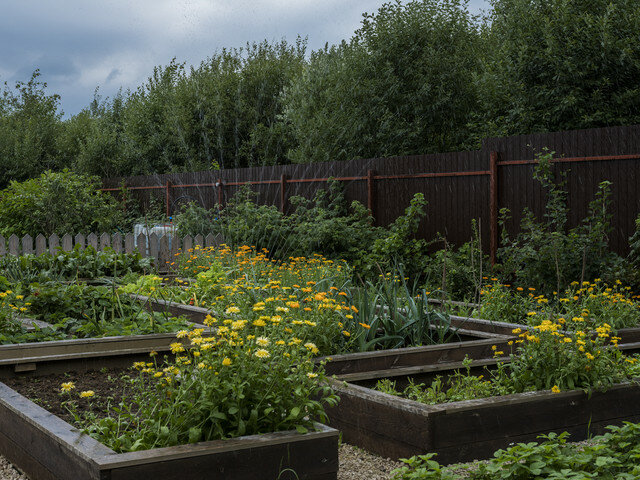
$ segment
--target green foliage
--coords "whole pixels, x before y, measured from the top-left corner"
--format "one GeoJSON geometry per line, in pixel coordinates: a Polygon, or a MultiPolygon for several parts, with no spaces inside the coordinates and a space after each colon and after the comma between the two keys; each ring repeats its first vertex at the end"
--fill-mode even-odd
{"type": "Polygon", "coordinates": [[[177,236],[183,237],[188,235],[193,236],[200,234],[204,236],[214,231],[215,227],[214,223],[213,212],[201,207],[194,202],[182,206],[179,213],[174,218],[174,223],[176,227],[177,236]]]}
{"type": "Polygon", "coordinates": [[[40,72],[36,70],[27,82],[17,82],[13,91],[6,83],[0,95],[0,189],[6,187],[12,181],[23,181],[46,170],[60,168],[64,163],[57,144],[58,136],[64,128],[60,120],[61,114],[59,108],[60,96],[45,94],[46,83],[39,81],[40,72]]]}
{"type": "Polygon", "coordinates": [[[386,379],[378,381],[376,389],[385,393],[406,398],[427,404],[435,404],[495,396],[503,393],[499,386],[481,376],[475,376],[470,373],[472,361],[466,357],[463,363],[466,372],[456,371],[445,380],[439,376],[428,385],[414,383],[413,379],[409,379],[409,383],[401,393],[396,388],[396,382],[386,379]]]}
{"type": "Polygon", "coordinates": [[[349,209],[345,198],[342,185],[338,181],[330,180],[327,190],[318,190],[312,202],[301,197],[291,197],[290,202],[295,208],[294,213],[288,218],[291,224],[292,248],[297,254],[309,256],[315,252],[331,258],[341,258],[352,264],[356,263],[371,244],[382,235],[382,229],[373,226],[373,219],[368,211],[361,203],[353,201],[349,209]]]}
{"type": "Polygon", "coordinates": [[[228,245],[235,248],[245,245],[256,246],[259,250],[265,248],[278,258],[286,258],[292,251],[291,243],[295,241],[290,235],[291,227],[286,216],[281,213],[276,206],[258,205],[255,201],[257,194],[251,191],[249,187],[243,186],[225,206],[220,213],[219,221],[215,225],[215,232],[221,234],[228,245]]]}
{"type": "Polygon", "coordinates": [[[359,288],[348,288],[349,303],[356,307],[357,313],[347,316],[344,321],[345,329],[352,333],[350,339],[351,350],[364,351],[378,349],[387,349],[443,343],[457,339],[456,328],[452,326],[449,316],[430,307],[428,303],[429,297],[426,291],[418,287],[417,283],[409,284],[402,269],[398,266],[392,274],[383,275],[375,282],[367,281],[359,288]]]}
{"type": "Polygon", "coordinates": [[[468,137],[466,125],[478,100],[473,77],[479,69],[479,38],[476,26],[463,0],[417,0],[404,3],[398,1],[384,3],[375,14],[364,14],[361,26],[350,41],[312,53],[308,67],[285,93],[285,118],[291,125],[297,146],[290,153],[291,161],[299,163],[342,160],[446,151],[462,148],[468,137]]]}
{"type": "Polygon", "coordinates": [[[281,93],[300,72],[304,64],[305,42],[299,39],[293,46],[285,42],[249,44],[242,49],[224,49],[190,70],[174,59],[168,65],[156,67],[146,82],[133,92],[119,93],[112,99],[102,100],[97,94],[92,105],[70,120],[66,126],[71,138],[76,137],[77,142],[66,141],[74,158],[74,168],[85,173],[106,176],[146,174],[177,171],[191,171],[286,163],[285,153],[291,148],[292,139],[287,125],[278,119],[283,111],[281,93]]]}
{"type": "MultiPolygon", "coordinates": [[[[465,359],[466,374],[456,372],[444,381],[439,377],[429,385],[411,385],[401,395],[426,403],[448,402],[531,391],[551,390],[555,393],[566,390],[582,389],[587,392],[604,390],[614,384],[636,377],[638,370],[638,359],[624,356],[617,346],[618,338],[611,335],[611,327],[605,323],[600,327],[583,320],[566,325],[568,332],[562,332],[566,322],[555,323],[545,319],[537,326],[527,329],[514,329],[513,334],[519,334],[516,340],[508,343],[513,347],[509,362],[498,361],[496,370],[490,370],[488,381],[471,374],[471,361],[465,359]],[[592,330],[595,334],[589,335],[592,330]]],[[[391,394],[399,394],[391,383],[382,383],[379,387],[391,394]]],[[[499,351],[493,346],[494,356],[499,359],[506,358],[504,351],[499,351]]]]}
{"type": "Polygon", "coordinates": [[[140,362],[134,365],[140,372],[127,382],[128,395],[120,404],[108,412],[106,419],[76,415],[77,423],[96,439],[118,452],[133,451],[293,429],[303,434],[314,429],[314,420],[325,420],[324,405],[336,406],[337,398],[326,384],[322,369],[316,370],[307,346],[285,343],[272,333],[268,336],[246,335],[241,328],[234,328],[233,332],[219,330],[210,338],[200,336],[199,332],[179,332],[180,338],[189,337],[192,348],[187,349],[178,341],[170,346],[176,358],[167,360],[162,364],[147,364],[140,362]]]}
{"type": "Polygon", "coordinates": [[[633,124],[640,123],[640,91],[636,79],[640,74],[640,47],[635,36],[640,27],[640,5],[634,0],[592,0],[588,1],[556,0],[492,0],[486,34],[485,71],[480,80],[485,116],[479,123],[484,136],[491,136],[633,124]],[[480,124],[488,119],[487,128],[480,124]]]}
{"type": "Polygon", "coordinates": [[[472,224],[473,236],[470,241],[462,245],[457,249],[453,248],[444,240],[445,248],[438,250],[432,255],[425,268],[425,277],[430,290],[439,290],[444,297],[475,302],[479,301],[483,274],[490,271],[489,257],[482,253],[480,234],[477,224],[473,219],[472,224]]]}
{"type": "Polygon", "coordinates": [[[569,433],[539,435],[540,442],[519,443],[506,449],[498,450],[490,461],[478,463],[476,468],[470,468],[468,474],[463,477],[450,469],[440,465],[433,459],[434,454],[423,455],[402,460],[406,465],[394,471],[394,480],[454,480],[464,478],[471,480],[512,480],[561,479],[580,480],[594,478],[605,480],[631,480],[640,477],[640,469],[637,464],[637,458],[640,451],[640,424],[626,422],[621,426],[608,426],[609,433],[595,437],[587,444],[568,444],[569,433]]]}
{"type": "Polygon", "coordinates": [[[138,254],[120,254],[110,249],[102,251],[97,251],[91,246],[81,250],[77,244],[72,251],[66,252],[61,250],[54,254],[46,253],[39,255],[5,256],[0,258],[0,271],[13,283],[28,283],[80,278],[85,279],[97,279],[101,277],[110,277],[123,276],[129,273],[144,273],[152,269],[150,257],[143,257],[138,254]]]}
{"type": "Polygon", "coordinates": [[[57,173],[48,171],[36,178],[22,182],[13,181],[0,195],[0,233],[7,237],[13,234],[20,236],[28,234],[35,238],[39,233],[48,236],[55,233],[59,235],[109,231],[119,222],[121,213],[114,199],[98,191],[99,179],[76,174],[65,170],[57,173]]]}
{"type": "Polygon", "coordinates": [[[548,192],[548,196],[543,221],[538,221],[530,210],[525,210],[518,235],[514,239],[509,238],[505,228],[508,210],[502,208],[501,217],[503,232],[499,257],[502,264],[503,272],[507,278],[513,278],[516,283],[536,288],[546,293],[563,291],[571,281],[578,279],[582,281],[596,278],[616,264],[616,255],[608,251],[608,236],[610,229],[610,216],[608,212],[611,192],[610,182],[606,181],[600,183],[595,199],[590,203],[589,213],[578,227],[567,229],[568,208],[566,204],[566,195],[564,178],[556,183],[552,168],[553,152],[545,151],[537,155],[538,162],[533,175],[548,192]]]}
{"type": "Polygon", "coordinates": [[[127,295],[120,295],[113,287],[91,286],[83,284],[33,284],[25,289],[24,303],[26,310],[25,315],[53,324],[55,330],[73,338],[80,338],[172,332],[185,327],[186,323],[182,320],[155,312],[147,312],[141,304],[127,295]]]}

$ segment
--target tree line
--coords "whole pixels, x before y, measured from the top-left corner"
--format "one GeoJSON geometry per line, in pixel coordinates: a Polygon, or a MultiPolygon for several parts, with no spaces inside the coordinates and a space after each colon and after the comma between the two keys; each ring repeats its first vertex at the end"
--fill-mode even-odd
{"type": "Polygon", "coordinates": [[[238,49],[223,49],[192,68],[176,60],[155,68],[148,80],[133,91],[122,91],[110,98],[101,98],[97,91],[89,105],[76,115],[63,119],[58,95],[48,93],[37,70],[30,79],[12,86],[5,84],[0,100],[0,189],[48,170],[70,169],[76,172],[104,177],[352,159],[476,149],[483,137],[640,123],[640,41],[640,3],[635,0],[493,0],[485,15],[471,15],[467,0],[400,0],[385,3],[376,13],[364,15],[359,30],[339,44],[308,53],[306,40],[254,43],[238,49]]]}

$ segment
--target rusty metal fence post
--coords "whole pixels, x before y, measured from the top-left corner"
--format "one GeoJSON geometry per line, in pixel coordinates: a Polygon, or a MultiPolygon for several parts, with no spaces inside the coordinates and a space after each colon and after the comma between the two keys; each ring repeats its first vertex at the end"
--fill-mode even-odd
{"type": "Polygon", "coordinates": [[[490,154],[490,196],[489,200],[490,216],[490,256],[492,265],[495,265],[497,260],[498,238],[498,157],[498,152],[492,151],[490,154]]]}

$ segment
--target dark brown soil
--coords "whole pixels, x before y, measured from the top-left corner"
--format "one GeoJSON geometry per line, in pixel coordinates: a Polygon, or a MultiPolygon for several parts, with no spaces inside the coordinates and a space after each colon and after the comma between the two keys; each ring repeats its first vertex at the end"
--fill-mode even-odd
{"type": "Polygon", "coordinates": [[[122,400],[127,391],[127,375],[137,375],[137,372],[127,369],[105,369],[100,371],[93,371],[82,373],[70,373],[37,377],[19,377],[3,380],[3,382],[24,396],[57,416],[70,423],[74,423],[74,418],[69,411],[68,404],[74,402],[76,411],[94,414],[99,417],[106,417],[110,407],[117,407],[122,400]],[[75,388],[68,393],[61,393],[61,383],[70,382],[75,383],[75,388]],[[94,392],[94,396],[89,398],[81,398],[79,393],[90,390],[94,392]]]}

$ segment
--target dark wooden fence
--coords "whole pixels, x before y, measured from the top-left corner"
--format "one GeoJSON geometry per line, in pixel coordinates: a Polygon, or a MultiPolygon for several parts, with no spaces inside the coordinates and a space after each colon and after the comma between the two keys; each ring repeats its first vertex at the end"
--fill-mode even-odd
{"type": "Polygon", "coordinates": [[[251,183],[260,203],[275,205],[287,214],[291,208],[289,198],[295,194],[311,198],[318,188],[325,188],[328,178],[332,177],[344,183],[346,199],[359,201],[370,208],[378,225],[387,225],[401,215],[416,192],[422,192],[429,203],[427,217],[420,226],[419,237],[433,240],[439,232],[453,244],[462,244],[471,238],[471,220],[476,219],[481,226],[483,246],[489,252],[495,255],[498,239],[497,219],[499,208],[510,208],[512,217],[507,226],[511,234],[517,232],[524,208],[528,207],[540,218],[544,212],[545,193],[533,176],[536,153],[546,148],[556,152],[555,172],[567,172],[568,203],[570,210],[569,226],[577,226],[588,211],[588,206],[602,180],[612,181],[612,231],[610,240],[612,248],[620,254],[628,253],[628,238],[633,232],[635,218],[640,211],[640,125],[632,126],[581,130],[485,139],[480,150],[474,151],[356,160],[345,162],[288,165],[108,179],[104,181],[105,190],[117,193],[121,185],[127,185],[127,195],[133,195],[146,207],[155,197],[169,215],[176,212],[181,204],[193,201],[207,208],[225,203],[243,184],[251,183]]]}

